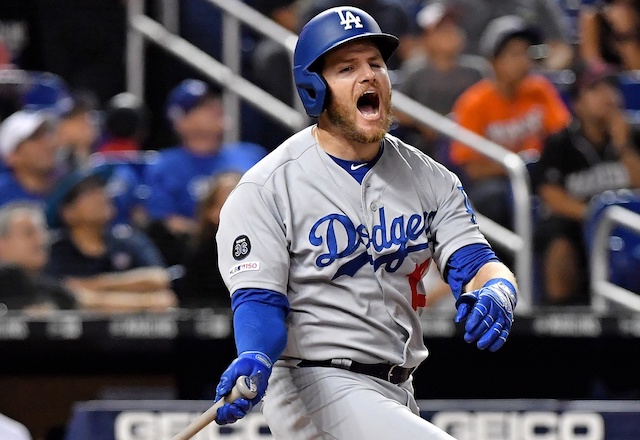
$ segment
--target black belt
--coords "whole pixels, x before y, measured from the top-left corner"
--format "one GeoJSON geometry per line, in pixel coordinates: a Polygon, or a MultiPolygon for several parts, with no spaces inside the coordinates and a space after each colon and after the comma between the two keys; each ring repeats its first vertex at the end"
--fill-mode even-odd
{"type": "Polygon", "coordinates": [[[323,360],[319,361],[303,360],[298,364],[298,367],[331,367],[343,369],[357,373],[364,374],[388,381],[394,384],[399,384],[408,380],[413,370],[412,368],[401,367],[396,365],[386,364],[365,364],[344,359],[335,359],[333,360],[323,360]]]}

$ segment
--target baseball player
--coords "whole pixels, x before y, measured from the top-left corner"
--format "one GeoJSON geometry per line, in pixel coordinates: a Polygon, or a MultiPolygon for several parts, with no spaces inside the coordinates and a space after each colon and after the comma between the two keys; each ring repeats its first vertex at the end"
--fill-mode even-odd
{"type": "Polygon", "coordinates": [[[228,394],[239,376],[250,376],[258,386],[258,396],[252,400],[238,399],[221,407],[216,414],[218,424],[231,423],[242,417],[264,397],[263,411],[275,438],[291,440],[316,439],[452,439],[450,435],[421,418],[413,394],[412,373],[427,356],[418,314],[426,301],[420,280],[433,260],[457,297],[457,322],[465,322],[465,340],[491,352],[501,348],[509,334],[516,302],[516,282],[511,272],[496,257],[479,229],[458,177],[424,154],[387,133],[391,124],[391,88],[385,62],[399,44],[396,37],[383,33],[370,15],[354,7],[336,7],[318,14],[303,27],[295,50],[293,74],[308,115],[319,118],[316,124],[294,135],[247,172],[223,206],[218,234],[219,267],[231,293],[238,356],[221,376],[215,400],[228,394]]]}

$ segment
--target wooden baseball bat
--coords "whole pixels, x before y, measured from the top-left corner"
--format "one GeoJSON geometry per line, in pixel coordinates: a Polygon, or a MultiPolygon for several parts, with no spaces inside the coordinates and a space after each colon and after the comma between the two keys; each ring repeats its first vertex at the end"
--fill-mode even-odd
{"type": "Polygon", "coordinates": [[[253,399],[257,394],[257,385],[247,376],[240,376],[230,393],[216,402],[207,410],[176,435],[172,440],[189,440],[199,432],[207,425],[216,420],[217,410],[226,403],[230,403],[240,398],[253,399]]]}

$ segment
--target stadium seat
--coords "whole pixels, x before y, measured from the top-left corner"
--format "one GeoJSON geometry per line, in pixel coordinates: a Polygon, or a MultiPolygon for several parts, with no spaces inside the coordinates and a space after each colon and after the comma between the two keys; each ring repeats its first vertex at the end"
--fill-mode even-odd
{"type": "MultiPolygon", "coordinates": [[[[609,281],[626,289],[640,294],[640,235],[621,226],[615,226],[611,232],[609,240],[609,281]]],[[[640,214],[640,190],[620,190],[616,191],[606,191],[591,200],[587,218],[585,222],[585,242],[588,253],[592,254],[597,226],[605,209],[610,206],[620,206],[640,214]]]]}
{"type": "Polygon", "coordinates": [[[624,104],[626,111],[627,119],[635,124],[640,122],[640,71],[626,71],[618,74],[620,85],[624,100],[624,104]]]}

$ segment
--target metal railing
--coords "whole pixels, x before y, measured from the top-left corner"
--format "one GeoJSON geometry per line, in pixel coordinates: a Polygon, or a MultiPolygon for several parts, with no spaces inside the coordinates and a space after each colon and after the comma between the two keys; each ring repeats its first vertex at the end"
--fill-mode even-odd
{"type": "MultiPolygon", "coordinates": [[[[222,63],[186,40],[166,30],[164,26],[144,14],[144,0],[128,0],[127,79],[128,91],[140,97],[144,96],[144,73],[145,58],[144,41],[148,40],[195,68],[211,79],[224,87],[225,110],[232,125],[226,134],[233,133],[227,141],[238,140],[239,106],[230,95],[242,98],[266,114],[294,131],[304,128],[308,123],[308,118],[305,113],[290,107],[244,78],[237,71],[240,65],[240,47],[239,38],[226,38],[222,40],[234,42],[225,44],[222,63]]],[[[230,4],[239,3],[231,9],[244,15],[246,9],[251,11],[264,19],[264,17],[243,3],[235,0],[224,0],[225,10],[230,4]]],[[[222,27],[235,35],[239,35],[235,25],[230,20],[236,19],[225,16],[222,27]]],[[[289,32],[274,23],[270,23],[281,31],[289,32]]],[[[267,32],[274,32],[272,28],[268,27],[267,32]]]]}
{"type": "Polygon", "coordinates": [[[611,302],[640,313],[640,295],[619,286],[609,281],[609,238],[614,227],[619,225],[640,234],[640,214],[634,212],[621,206],[608,206],[603,212],[597,225],[595,238],[593,246],[593,252],[590,262],[591,289],[592,293],[591,304],[593,309],[602,312],[607,310],[611,302]]]}
{"type": "MultiPolygon", "coordinates": [[[[223,31],[231,33],[223,38],[223,61],[220,62],[180,37],[168,31],[159,23],[144,15],[144,0],[128,0],[127,82],[129,91],[139,96],[144,94],[144,39],[149,40],[197,69],[225,88],[225,93],[233,94],[224,103],[231,102],[228,115],[237,122],[228,141],[238,136],[238,106],[234,99],[242,98],[272,118],[282,123],[294,132],[307,125],[309,120],[299,102],[292,108],[243,78],[239,71],[240,50],[239,31],[240,22],[267,37],[281,44],[292,55],[298,37],[239,0],[206,0],[224,12],[223,31]]],[[[518,280],[520,295],[517,313],[526,314],[531,312],[533,292],[533,278],[532,228],[529,177],[524,163],[518,155],[462,127],[453,121],[424,106],[398,91],[393,92],[393,105],[403,112],[414,117],[416,121],[460,142],[503,165],[507,171],[512,187],[514,203],[514,232],[481,215],[477,215],[479,224],[484,234],[514,254],[515,260],[514,271],[518,280]]]]}

